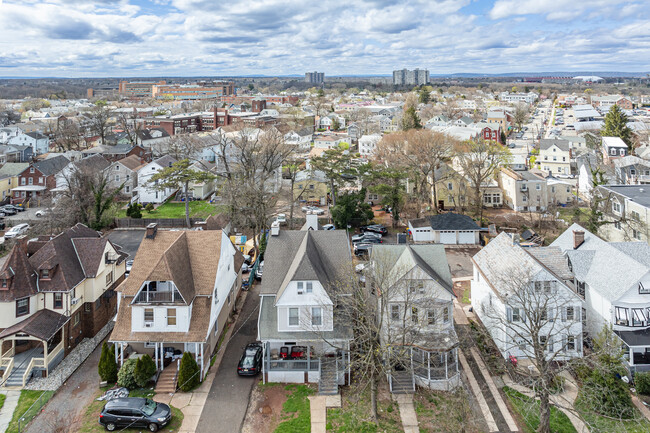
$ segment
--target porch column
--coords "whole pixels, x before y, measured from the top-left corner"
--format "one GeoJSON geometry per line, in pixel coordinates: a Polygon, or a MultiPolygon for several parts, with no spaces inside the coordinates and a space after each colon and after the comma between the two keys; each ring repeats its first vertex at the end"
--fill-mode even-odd
{"type": "MultiPolygon", "coordinates": [[[[115,350],[115,362],[117,365],[118,361],[118,352],[119,351],[115,350]]],[[[116,344],[113,345],[116,346],[116,344]]]]}
{"type": "Polygon", "coordinates": [[[308,366],[307,370],[310,371],[311,367],[311,362],[310,351],[311,347],[308,343],[307,348],[308,366]]]}
{"type": "Polygon", "coordinates": [[[427,370],[428,374],[428,380],[430,383],[431,379],[430,364],[430,352],[427,351],[427,360],[428,366],[427,370]]]}
{"type": "Polygon", "coordinates": [[[162,371],[164,368],[164,343],[162,342],[159,343],[160,359],[160,367],[162,371]]]}
{"type": "Polygon", "coordinates": [[[445,376],[447,380],[448,378],[448,352],[445,352],[445,376]]]}
{"type": "Polygon", "coordinates": [[[266,364],[267,352],[266,347],[266,343],[262,343],[263,354],[262,355],[262,374],[263,384],[267,383],[266,382],[265,380],[266,364]]]}
{"type": "Polygon", "coordinates": [[[160,343],[156,342],[154,348],[154,358],[156,367],[158,370],[160,366],[159,357],[159,344],[160,343]]]}
{"type": "Polygon", "coordinates": [[[16,340],[14,335],[14,338],[12,340],[12,356],[15,356],[15,346],[16,340]]]}
{"type": "Polygon", "coordinates": [[[633,352],[633,348],[630,346],[628,346],[629,350],[630,365],[633,366],[634,364],[633,352]]]}
{"type": "Polygon", "coordinates": [[[49,369],[47,360],[48,356],[48,354],[47,341],[43,341],[44,351],[43,358],[46,371],[46,378],[48,374],[49,376],[49,369]]]}
{"type": "Polygon", "coordinates": [[[203,380],[204,368],[204,359],[203,354],[204,350],[203,345],[202,343],[200,347],[201,357],[201,381],[203,380]]]}
{"type": "Polygon", "coordinates": [[[458,373],[459,372],[458,367],[458,348],[455,348],[454,351],[454,356],[456,369],[456,373],[458,373]]]}
{"type": "Polygon", "coordinates": [[[124,366],[123,365],[124,357],[123,353],[124,351],[124,346],[122,342],[120,342],[120,367],[124,366]]]}

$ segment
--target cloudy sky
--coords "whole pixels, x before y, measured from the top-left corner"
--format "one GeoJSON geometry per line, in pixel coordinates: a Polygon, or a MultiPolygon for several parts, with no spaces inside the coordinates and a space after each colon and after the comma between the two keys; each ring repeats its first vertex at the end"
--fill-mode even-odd
{"type": "Polygon", "coordinates": [[[650,0],[243,0],[0,0],[0,76],[131,77],[148,76],[247,75],[251,74],[278,75],[301,74],[309,70],[323,71],[328,75],[355,74],[390,74],[392,69],[422,67],[433,73],[477,72],[608,71],[650,72],[650,0]]]}

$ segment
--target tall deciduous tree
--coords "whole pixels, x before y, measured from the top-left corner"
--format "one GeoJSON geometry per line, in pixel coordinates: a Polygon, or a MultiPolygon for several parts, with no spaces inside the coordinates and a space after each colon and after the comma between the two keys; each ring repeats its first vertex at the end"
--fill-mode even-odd
{"type": "Polygon", "coordinates": [[[630,151],[632,150],[632,132],[627,124],[629,120],[627,116],[618,105],[613,105],[605,116],[605,121],[604,126],[601,131],[601,135],[604,136],[619,137],[627,144],[630,151]]]}
{"type": "Polygon", "coordinates": [[[109,124],[112,114],[110,109],[107,105],[106,101],[100,100],[95,103],[95,105],[88,114],[88,125],[91,132],[100,138],[101,144],[106,144],[106,137],[110,131],[109,124]]]}
{"type": "Polygon", "coordinates": [[[370,191],[383,195],[382,204],[392,207],[391,208],[392,222],[392,226],[396,227],[406,200],[406,181],[408,178],[408,171],[403,167],[393,167],[381,165],[376,165],[372,173],[370,191]]]}
{"type": "Polygon", "coordinates": [[[528,104],[520,103],[515,106],[515,109],[513,115],[513,121],[516,126],[518,131],[521,131],[522,127],[526,122],[528,118],[529,113],[529,109],[528,104]]]}
{"type": "Polygon", "coordinates": [[[217,178],[216,176],[206,171],[201,170],[192,167],[189,159],[184,159],[174,163],[170,167],[166,167],[153,175],[149,181],[150,185],[155,189],[164,190],[168,188],[173,189],[181,188],[185,199],[185,216],[187,228],[191,227],[189,215],[189,202],[188,195],[190,184],[197,184],[209,182],[217,178]]]}

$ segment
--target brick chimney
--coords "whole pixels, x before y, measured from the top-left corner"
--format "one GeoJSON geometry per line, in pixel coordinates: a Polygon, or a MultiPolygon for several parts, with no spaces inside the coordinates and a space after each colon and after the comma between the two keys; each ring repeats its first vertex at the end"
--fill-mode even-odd
{"type": "Polygon", "coordinates": [[[154,239],[156,235],[157,231],[157,223],[150,223],[146,228],[146,236],[144,236],[148,239],[154,239]]]}
{"type": "Polygon", "coordinates": [[[584,243],[584,238],[585,232],[580,230],[574,230],[573,233],[573,248],[576,249],[583,243],[584,243]]]}

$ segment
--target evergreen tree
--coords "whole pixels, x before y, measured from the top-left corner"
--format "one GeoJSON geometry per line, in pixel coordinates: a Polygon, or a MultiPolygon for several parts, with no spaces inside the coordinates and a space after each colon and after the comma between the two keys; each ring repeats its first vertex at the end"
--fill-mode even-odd
{"type": "Polygon", "coordinates": [[[607,137],[620,137],[627,145],[629,150],[632,151],[632,139],[631,135],[632,133],[631,129],[627,126],[628,118],[618,105],[613,105],[605,117],[605,123],[603,128],[601,131],[601,135],[607,137]]]}
{"type": "Polygon", "coordinates": [[[124,362],[117,375],[117,382],[118,386],[126,388],[130,390],[135,389],[139,386],[138,385],[135,379],[134,373],[135,367],[137,362],[136,359],[129,359],[124,362]]]}
{"type": "Polygon", "coordinates": [[[108,383],[115,383],[117,380],[117,365],[115,361],[115,357],[114,346],[110,349],[105,341],[103,344],[98,367],[98,372],[102,381],[106,381],[108,383]]]}
{"type": "Polygon", "coordinates": [[[134,371],[134,377],[136,382],[138,386],[143,387],[150,381],[151,377],[155,374],[156,370],[156,366],[154,360],[148,355],[146,354],[137,360],[134,371]]]}
{"type": "Polygon", "coordinates": [[[402,129],[406,131],[410,129],[421,129],[422,127],[420,119],[418,115],[414,106],[411,106],[405,110],[402,119],[402,129]]]}
{"type": "Polygon", "coordinates": [[[367,224],[375,216],[369,204],[365,202],[365,197],[366,191],[363,189],[356,193],[352,192],[341,195],[338,200],[336,205],[332,209],[332,216],[335,226],[344,230],[349,224],[352,228],[367,224]]]}
{"type": "Polygon", "coordinates": [[[199,367],[193,357],[189,352],[185,352],[181,360],[178,376],[178,386],[182,391],[187,392],[191,390],[198,385],[200,380],[199,373],[199,367]]]}

